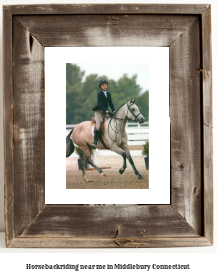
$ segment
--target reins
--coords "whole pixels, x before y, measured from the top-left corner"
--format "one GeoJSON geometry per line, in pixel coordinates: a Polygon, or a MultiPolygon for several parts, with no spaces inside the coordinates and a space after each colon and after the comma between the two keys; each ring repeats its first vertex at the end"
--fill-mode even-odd
{"type": "MultiPolygon", "coordinates": [[[[123,119],[112,116],[111,116],[108,126],[108,134],[110,139],[114,142],[116,142],[117,138],[117,133],[118,135],[119,131],[117,128],[117,121],[121,121],[122,122],[126,121],[126,118],[123,119]],[[113,140],[110,135],[109,132],[109,128],[111,128],[115,134],[115,139],[113,140]],[[111,125],[111,123],[112,119],[116,120],[114,124],[115,129],[115,131],[111,125]]],[[[128,116],[128,112],[129,110],[134,117],[135,117],[135,122],[137,118],[141,113],[137,113],[139,114],[137,115],[136,116],[130,108],[130,106],[131,106],[135,104],[133,103],[130,105],[129,105],[127,101],[126,103],[125,103],[118,108],[115,113],[115,115],[117,111],[127,103],[128,111],[127,109],[127,114],[128,116]]]]}
{"type": "Polygon", "coordinates": [[[126,119],[123,119],[119,118],[111,117],[108,125],[108,134],[110,139],[114,142],[116,142],[117,138],[117,133],[118,135],[119,131],[117,128],[117,120],[120,121],[124,122],[126,119]],[[110,128],[114,131],[115,135],[115,140],[112,139],[109,132],[109,128],[110,128]],[[112,119],[116,120],[114,124],[115,129],[115,131],[111,125],[111,123],[112,119]]]}
{"type": "MultiPolygon", "coordinates": [[[[123,122],[127,119],[116,118],[118,117],[113,116],[109,118],[111,119],[110,120],[108,126],[108,131],[109,139],[110,137],[111,141],[116,142],[117,138],[117,133],[118,135],[119,131],[117,128],[117,121],[119,121],[123,122]],[[109,130],[110,127],[114,132],[115,134],[115,139],[113,140],[110,135],[109,130]],[[112,119],[116,120],[114,124],[115,129],[115,131],[111,125],[111,123],[112,119]]],[[[116,114],[120,109],[120,108],[124,106],[127,102],[126,102],[117,109],[114,114],[116,114]]]]}

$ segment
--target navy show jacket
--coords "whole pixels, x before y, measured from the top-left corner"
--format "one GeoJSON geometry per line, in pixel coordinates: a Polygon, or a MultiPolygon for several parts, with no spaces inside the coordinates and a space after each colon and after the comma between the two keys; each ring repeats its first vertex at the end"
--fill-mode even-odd
{"type": "Polygon", "coordinates": [[[108,106],[110,106],[113,112],[114,110],[115,112],[115,108],[113,103],[112,100],[110,92],[107,91],[107,98],[105,95],[103,91],[101,90],[97,95],[97,105],[93,107],[92,111],[93,110],[94,111],[98,110],[102,110],[104,113],[105,114],[108,109],[108,106]]]}

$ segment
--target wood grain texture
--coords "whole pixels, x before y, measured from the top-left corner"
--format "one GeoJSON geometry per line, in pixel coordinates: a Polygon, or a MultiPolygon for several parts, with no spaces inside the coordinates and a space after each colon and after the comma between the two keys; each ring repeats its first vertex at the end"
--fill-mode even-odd
{"type": "Polygon", "coordinates": [[[171,128],[171,196],[171,204],[190,225],[200,234],[202,230],[202,221],[201,217],[202,209],[202,188],[201,171],[202,167],[201,162],[202,151],[201,140],[202,134],[201,111],[201,103],[200,72],[198,69],[201,63],[200,54],[200,38],[199,17],[192,24],[170,47],[170,106],[171,128]]]}
{"type": "Polygon", "coordinates": [[[209,4],[206,9],[202,15],[202,50],[203,48],[202,56],[202,65],[203,87],[203,132],[204,130],[203,139],[203,152],[204,174],[204,223],[205,235],[209,241],[213,243],[213,129],[213,117],[212,110],[213,112],[212,93],[212,60],[211,37],[211,7],[209,4]]]}
{"type": "Polygon", "coordinates": [[[6,240],[6,246],[14,236],[14,210],[13,193],[14,189],[13,184],[13,173],[14,169],[13,166],[14,162],[13,157],[13,91],[12,82],[13,78],[12,57],[12,17],[10,13],[4,8],[3,13],[4,18],[3,25],[3,80],[4,102],[4,174],[5,206],[5,210],[6,216],[5,220],[6,240]]]}
{"type": "Polygon", "coordinates": [[[211,45],[212,47],[211,36],[211,7],[210,5],[206,7],[206,9],[202,15],[202,25],[201,29],[202,33],[202,50],[203,48],[202,57],[202,66],[201,70],[203,78],[203,102],[204,118],[203,116],[204,125],[208,126],[212,128],[213,127],[213,123],[212,108],[213,107],[212,100],[212,52],[211,45]]]}
{"type": "Polygon", "coordinates": [[[190,14],[202,14],[208,5],[206,4],[199,5],[179,4],[162,4],[164,5],[156,4],[96,4],[44,4],[42,5],[17,5],[5,6],[13,15],[22,14],[24,15],[33,14],[39,15],[44,14],[48,15],[49,14],[85,14],[83,15],[90,14],[141,14],[139,13],[148,14],[183,14],[181,15],[190,14]]]}
{"type": "Polygon", "coordinates": [[[154,247],[203,246],[212,245],[213,235],[212,166],[212,116],[210,18],[210,5],[112,5],[83,5],[25,5],[4,7],[4,66],[4,98],[5,178],[6,240],[7,247],[71,247],[111,247],[154,247]],[[44,188],[45,184],[44,151],[44,46],[133,46],[170,46],[170,106],[171,128],[171,206],[142,205],[136,206],[94,206],[58,205],[48,206],[44,204],[44,188]],[[98,40],[103,31],[105,35],[105,41],[98,40]]]}
{"type": "Polygon", "coordinates": [[[32,16],[19,16],[19,20],[44,46],[50,47],[71,46],[78,47],[89,46],[93,47],[100,46],[128,46],[163,47],[170,46],[195,20],[198,17],[194,15],[179,15],[176,16],[172,15],[127,15],[86,15],[85,17],[82,15],[57,15],[37,16],[32,18],[32,16]]]}
{"type": "Polygon", "coordinates": [[[21,234],[22,232],[36,216],[44,206],[45,172],[45,120],[45,115],[44,111],[45,107],[44,98],[44,48],[15,17],[13,23],[13,53],[14,75],[13,83],[14,117],[14,147],[13,154],[15,163],[14,164],[14,208],[16,212],[15,217],[15,236],[21,234]]]}
{"type": "Polygon", "coordinates": [[[26,238],[18,237],[20,238],[14,238],[10,243],[8,247],[13,248],[158,248],[181,247],[188,247],[211,246],[210,242],[204,237],[194,237],[174,238],[172,237],[168,238],[164,237],[160,238],[152,238],[152,237],[144,239],[133,238],[119,239],[110,238],[108,239],[101,239],[92,237],[90,238],[63,238],[65,237],[57,238],[38,238],[34,237],[26,238]]]}
{"type": "Polygon", "coordinates": [[[206,126],[204,126],[204,170],[205,168],[204,175],[204,206],[204,234],[208,240],[212,243],[213,243],[213,132],[211,128],[206,126]]]}
{"type": "Polygon", "coordinates": [[[31,236],[42,237],[45,235],[48,237],[57,237],[61,236],[66,237],[85,237],[83,238],[93,237],[101,239],[106,238],[133,238],[160,237],[180,237],[184,235],[191,237],[198,235],[180,215],[169,205],[161,206],[152,205],[150,206],[95,206],[63,206],[47,205],[40,214],[22,234],[21,237],[27,237],[31,236]]]}

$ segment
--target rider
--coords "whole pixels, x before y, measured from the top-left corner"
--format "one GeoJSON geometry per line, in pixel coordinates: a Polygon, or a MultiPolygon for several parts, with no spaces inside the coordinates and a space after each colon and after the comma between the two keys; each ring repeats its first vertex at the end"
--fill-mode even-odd
{"type": "Polygon", "coordinates": [[[97,95],[97,105],[93,107],[93,109],[91,110],[95,111],[96,128],[94,136],[94,141],[92,145],[95,149],[97,147],[97,143],[99,135],[101,119],[101,117],[105,115],[106,114],[112,116],[115,111],[115,108],[113,103],[112,100],[110,92],[107,91],[108,85],[108,84],[107,80],[103,79],[102,78],[99,82],[100,91],[97,95]],[[112,114],[108,109],[108,106],[110,106],[113,112],[112,114]]]}

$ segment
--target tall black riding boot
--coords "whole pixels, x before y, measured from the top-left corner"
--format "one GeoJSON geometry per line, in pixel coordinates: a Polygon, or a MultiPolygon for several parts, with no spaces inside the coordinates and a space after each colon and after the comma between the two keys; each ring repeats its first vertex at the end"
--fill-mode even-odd
{"type": "Polygon", "coordinates": [[[92,145],[94,149],[97,148],[98,143],[98,139],[100,131],[96,129],[94,135],[94,141],[92,145]]]}

